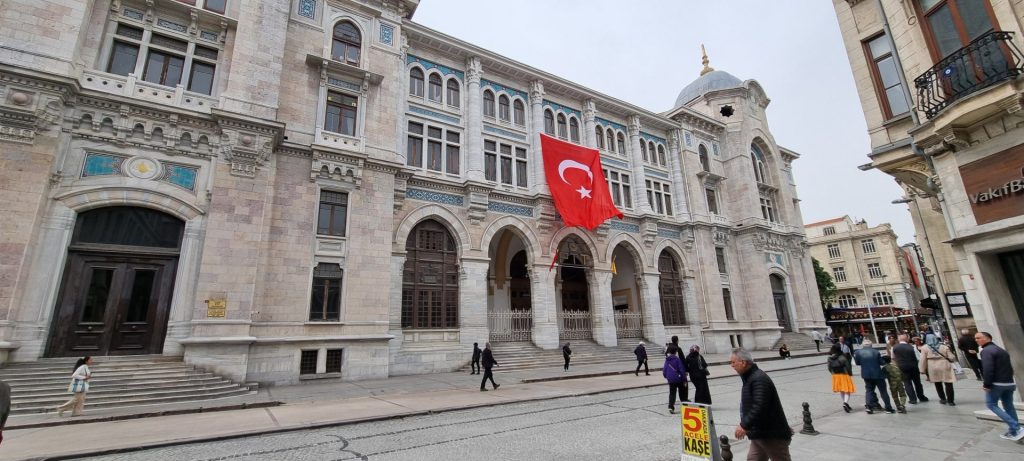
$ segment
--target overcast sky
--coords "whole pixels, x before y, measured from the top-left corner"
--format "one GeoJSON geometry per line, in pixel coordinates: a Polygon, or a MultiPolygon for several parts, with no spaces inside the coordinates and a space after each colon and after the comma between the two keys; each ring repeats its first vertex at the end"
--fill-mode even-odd
{"type": "Polygon", "coordinates": [[[802,154],[793,166],[806,224],[847,214],[856,219],[866,219],[870,225],[891,222],[902,243],[913,242],[913,228],[905,205],[891,205],[902,193],[892,178],[878,171],[861,172],[856,166],[869,162],[870,147],[866,126],[831,0],[521,0],[501,2],[489,0],[422,0],[413,18],[418,23],[617,98],[657,112],[670,109],[681,89],[699,76],[701,67],[700,44],[705,43],[713,68],[728,71],[742,80],[757,79],[772,100],[767,110],[770,127],[777,143],[802,154]]]}

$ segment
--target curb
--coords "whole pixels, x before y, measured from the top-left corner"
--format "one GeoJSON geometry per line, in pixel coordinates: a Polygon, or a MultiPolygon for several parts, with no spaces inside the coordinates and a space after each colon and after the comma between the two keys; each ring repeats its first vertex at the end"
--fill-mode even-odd
{"type": "MultiPolygon", "coordinates": [[[[102,416],[90,418],[76,419],[57,419],[50,421],[20,424],[5,425],[4,430],[12,430],[31,429],[69,425],[75,425],[128,420],[145,418],[186,414],[204,413],[273,407],[285,404],[278,401],[270,401],[266,402],[257,402],[208,407],[189,408],[157,411],[119,415],[102,416]]],[[[52,412],[42,413],[47,414],[52,412]]]]}

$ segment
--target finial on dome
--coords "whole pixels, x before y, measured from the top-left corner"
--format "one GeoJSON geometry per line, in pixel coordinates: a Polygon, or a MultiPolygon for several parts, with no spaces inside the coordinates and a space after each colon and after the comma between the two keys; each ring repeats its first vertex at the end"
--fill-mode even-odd
{"type": "Polygon", "coordinates": [[[700,74],[702,76],[710,72],[715,70],[709,66],[709,59],[707,54],[705,50],[704,44],[701,44],[702,56],[702,60],[703,68],[700,74]]]}

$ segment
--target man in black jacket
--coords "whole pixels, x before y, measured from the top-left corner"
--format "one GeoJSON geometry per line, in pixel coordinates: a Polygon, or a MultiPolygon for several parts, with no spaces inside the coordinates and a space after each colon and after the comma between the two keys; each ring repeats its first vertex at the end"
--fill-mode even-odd
{"type": "Polygon", "coordinates": [[[493,356],[490,343],[489,342],[485,344],[485,348],[482,352],[482,363],[484,370],[483,378],[481,382],[481,391],[487,391],[486,387],[486,383],[489,379],[495,391],[500,385],[496,383],[493,378],[492,369],[493,366],[499,366],[493,356]]]}
{"type": "Polygon", "coordinates": [[[482,352],[477,343],[473,343],[473,348],[471,366],[471,374],[480,374],[480,366],[481,354],[482,352]]]}
{"type": "Polygon", "coordinates": [[[914,404],[927,402],[929,399],[924,395],[920,377],[920,372],[918,366],[918,359],[913,345],[908,344],[909,337],[905,333],[898,336],[899,344],[893,347],[892,352],[895,361],[903,376],[903,383],[908,397],[909,403],[914,404]]]}
{"type": "Polygon", "coordinates": [[[978,380],[982,380],[981,371],[981,363],[978,357],[978,345],[973,336],[970,334],[968,329],[961,329],[962,336],[958,339],[958,346],[965,356],[972,370],[975,374],[978,380]]]}
{"type": "Polygon", "coordinates": [[[751,442],[747,460],[791,461],[789,447],[793,433],[786,419],[776,387],[770,377],[755,364],[750,353],[741,347],[733,350],[729,363],[741,378],[743,383],[740,406],[741,420],[735,431],[735,437],[739,440],[749,436],[751,442]]]}
{"type": "Polygon", "coordinates": [[[977,332],[974,337],[975,341],[982,348],[980,352],[982,363],[983,389],[986,393],[986,407],[1009,425],[1009,431],[999,437],[1006,439],[1016,441],[1024,439],[1024,430],[1021,426],[1013,402],[1013,394],[1016,389],[1013,376],[1013,370],[1008,352],[993,344],[991,334],[984,332],[977,332]],[[1001,401],[1003,408],[998,408],[1001,401]]]}

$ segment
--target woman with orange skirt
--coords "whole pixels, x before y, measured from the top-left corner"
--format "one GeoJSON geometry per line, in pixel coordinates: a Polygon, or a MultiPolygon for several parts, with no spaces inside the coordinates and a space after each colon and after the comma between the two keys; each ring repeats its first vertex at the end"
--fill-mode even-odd
{"type": "Polygon", "coordinates": [[[839,345],[832,345],[828,359],[828,368],[832,377],[832,391],[840,394],[843,402],[843,408],[845,412],[850,413],[851,407],[848,402],[850,397],[855,391],[855,386],[852,377],[852,365],[843,353],[839,345]]]}

